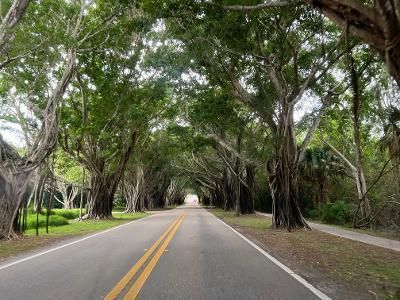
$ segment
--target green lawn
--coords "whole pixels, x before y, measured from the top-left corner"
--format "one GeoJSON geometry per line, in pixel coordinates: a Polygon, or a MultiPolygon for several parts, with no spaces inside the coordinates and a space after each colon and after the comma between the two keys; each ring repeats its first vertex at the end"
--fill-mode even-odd
{"type": "MultiPolygon", "coordinates": [[[[140,213],[129,214],[119,213],[113,213],[113,219],[105,220],[82,220],[84,221],[69,220],[69,225],[55,226],[49,226],[49,235],[70,235],[85,234],[110,228],[124,223],[130,221],[142,218],[148,215],[147,214],[138,212],[140,213]]],[[[37,234],[34,228],[31,228],[26,231],[26,236],[32,236],[37,234]]],[[[43,227],[39,229],[39,234],[45,234],[45,228],[43,227]]]]}

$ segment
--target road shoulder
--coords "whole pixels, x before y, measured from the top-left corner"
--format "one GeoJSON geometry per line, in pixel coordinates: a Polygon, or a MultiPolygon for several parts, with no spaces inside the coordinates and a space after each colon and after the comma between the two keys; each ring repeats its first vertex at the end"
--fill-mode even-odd
{"type": "Polygon", "coordinates": [[[231,226],[268,253],[280,261],[309,282],[329,296],[335,299],[397,299],[400,295],[400,257],[396,251],[386,249],[330,235],[322,232],[301,230],[294,232],[281,231],[270,229],[271,224],[269,219],[261,216],[253,215],[248,215],[237,217],[232,213],[216,209],[209,209],[209,211],[231,226]]]}

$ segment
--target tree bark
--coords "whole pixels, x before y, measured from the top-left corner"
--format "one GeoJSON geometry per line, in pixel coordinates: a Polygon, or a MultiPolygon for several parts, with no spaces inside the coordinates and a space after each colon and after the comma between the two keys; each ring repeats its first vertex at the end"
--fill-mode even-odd
{"type": "Polygon", "coordinates": [[[3,19],[0,25],[0,56],[4,54],[7,50],[7,47],[13,38],[13,31],[17,25],[24,15],[29,4],[31,0],[14,0],[9,10],[6,15],[3,19]]]}
{"type": "Polygon", "coordinates": [[[63,181],[62,179],[58,179],[57,182],[57,188],[60,193],[61,193],[62,197],[62,201],[58,200],[58,202],[62,203],[65,210],[66,209],[72,209],[76,206],[74,206],[74,201],[76,197],[79,193],[79,189],[78,186],[74,186],[74,185],[63,181]]]}
{"type": "Polygon", "coordinates": [[[241,184],[241,199],[240,204],[241,210],[241,214],[251,214],[255,212],[254,206],[255,192],[254,187],[255,189],[255,166],[251,164],[248,164],[245,166],[246,176],[245,178],[246,186],[242,183],[241,184]]]}
{"type": "Polygon", "coordinates": [[[126,206],[125,213],[133,213],[144,210],[144,197],[143,199],[144,193],[144,176],[143,169],[139,166],[134,169],[127,170],[128,175],[125,179],[124,185],[126,193],[126,206]]]}
{"type": "Polygon", "coordinates": [[[90,194],[88,204],[87,215],[83,218],[90,219],[103,219],[112,218],[112,212],[114,196],[116,190],[124,172],[127,164],[137,140],[137,131],[133,129],[130,139],[129,144],[119,160],[117,166],[111,174],[106,175],[105,163],[104,159],[97,158],[97,153],[93,153],[93,157],[89,158],[91,162],[88,167],[96,166],[91,175],[90,194]]]}
{"type": "Polygon", "coordinates": [[[240,181],[240,175],[241,177],[240,170],[240,161],[237,157],[236,159],[235,166],[235,175],[232,175],[233,178],[232,183],[232,189],[235,201],[235,208],[236,216],[242,215],[240,214],[242,213],[241,200],[242,189],[241,187],[242,185],[240,181]]]}
{"type": "Polygon", "coordinates": [[[296,227],[300,227],[309,228],[301,212],[298,202],[298,193],[297,146],[294,132],[293,111],[293,107],[287,103],[282,104],[282,111],[280,115],[278,134],[275,145],[275,153],[273,158],[268,163],[269,185],[273,202],[272,209],[273,218],[272,223],[274,228],[286,227],[289,231],[296,227]]]}
{"type": "Polygon", "coordinates": [[[88,203],[88,212],[85,218],[90,219],[105,219],[112,218],[112,211],[114,196],[115,192],[117,188],[117,183],[113,182],[112,178],[99,175],[92,175],[90,183],[90,197],[88,203]]]}
{"type": "MultiPolygon", "coordinates": [[[[0,238],[13,239],[18,238],[19,229],[16,223],[18,211],[24,194],[27,188],[28,183],[33,171],[31,169],[24,172],[19,172],[19,166],[14,164],[13,160],[8,159],[2,162],[0,158],[0,232],[0,238]]],[[[2,138],[0,134],[0,145],[2,141],[2,138]]]]}
{"type": "Polygon", "coordinates": [[[34,210],[35,212],[39,212],[41,208],[41,205],[43,193],[45,189],[46,182],[48,178],[48,169],[46,163],[42,162],[37,170],[36,175],[34,179],[35,183],[34,185],[33,200],[34,210]]]}
{"type": "Polygon", "coordinates": [[[233,189],[232,176],[235,176],[227,169],[229,168],[224,168],[223,177],[222,181],[223,183],[221,187],[221,191],[223,199],[224,207],[223,207],[225,211],[229,211],[235,208],[235,199],[233,189]]]}
{"type": "Polygon", "coordinates": [[[369,219],[371,215],[371,211],[370,204],[367,194],[367,189],[362,162],[361,139],[360,133],[361,123],[360,117],[361,113],[361,96],[358,79],[358,74],[356,69],[355,62],[352,55],[351,49],[349,47],[348,52],[348,56],[350,67],[350,72],[351,82],[353,90],[352,104],[353,120],[353,137],[355,148],[355,175],[356,183],[358,194],[358,207],[354,216],[353,223],[353,227],[359,227],[359,212],[362,222],[369,223],[369,219]]]}

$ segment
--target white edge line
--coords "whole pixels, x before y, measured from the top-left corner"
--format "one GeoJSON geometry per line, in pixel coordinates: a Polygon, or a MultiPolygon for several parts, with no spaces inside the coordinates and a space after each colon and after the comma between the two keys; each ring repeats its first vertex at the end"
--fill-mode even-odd
{"type": "Polygon", "coordinates": [[[95,237],[106,233],[117,229],[128,225],[134,222],[137,222],[151,217],[156,215],[158,214],[149,214],[149,215],[139,219],[133,220],[129,222],[111,228],[91,235],[85,237],[66,244],[60,245],[62,246],[55,247],[45,251],[32,255],[19,260],[0,266],[0,271],[21,263],[41,256],[58,250],[75,244],[95,237]]]}
{"type": "Polygon", "coordinates": [[[333,300],[325,294],[323,292],[316,288],[299,275],[295,273],[295,272],[265,251],[236,230],[226,223],[214,215],[213,214],[211,214],[217,218],[217,220],[230,229],[234,232],[249,244],[270,260],[290,275],[321,299],[324,300],[333,300]]]}

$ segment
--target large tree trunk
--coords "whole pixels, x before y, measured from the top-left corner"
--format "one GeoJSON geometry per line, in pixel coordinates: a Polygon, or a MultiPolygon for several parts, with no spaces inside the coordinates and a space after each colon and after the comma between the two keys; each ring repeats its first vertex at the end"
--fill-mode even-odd
{"type": "Polygon", "coordinates": [[[137,209],[137,202],[139,202],[140,196],[140,194],[139,194],[136,186],[131,183],[124,183],[124,186],[126,201],[125,213],[133,213],[137,212],[136,207],[137,209]]]}
{"type": "Polygon", "coordinates": [[[125,213],[133,213],[144,210],[144,200],[143,196],[144,192],[144,175],[142,167],[137,167],[133,170],[127,170],[127,177],[124,183],[126,194],[126,206],[125,213]]]}
{"type": "Polygon", "coordinates": [[[19,208],[20,208],[22,199],[33,171],[28,169],[20,172],[18,166],[11,165],[11,161],[6,164],[1,164],[0,167],[0,238],[13,239],[18,237],[19,230],[18,225],[16,222],[19,208]]]}
{"type": "Polygon", "coordinates": [[[90,190],[90,197],[88,201],[88,212],[85,218],[92,219],[103,219],[112,218],[112,211],[114,195],[118,185],[113,182],[112,178],[99,175],[92,175],[91,179],[90,190]]]}
{"type": "Polygon", "coordinates": [[[254,206],[255,192],[254,187],[255,189],[255,166],[253,165],[247,164],[245,168],[246,171],[246,175],[245,179],[246,187],[245,185],[241,183],[241,197],[240,195],[241,201],[240,199],[241,214],[250,214],[255,212],[254,206]]]}
{"type": "Polygon", "coordinates": [[[48,170],[47,166],[45,162],[43,162],[39,167],[36,172],[34,188],[33,199],[34,210],[35,212],[39,212],[41,208],[42,198],[48,176],[48,170]]]}
{"type": "Polygon", "coordinates": [[[367,224],[370,223],[371,211],[369,200],[367,196],[367,189],[362,162],[361,137],[360,131],[361,125],[361,121],[360,117],[361,113],[361,94],[358,79],[359,74],[357,73],[354,60],[352,54],[350,47],[348,50],[348,56],[350,67],[351,82],[353,90],[353,105],[352,109],[353,113],[353,138],[355,146],[355,177],[358,194],[358,207],[354,216],[353,223],[353,227],[357,227],[363,223],[367,224]]]}
{"type": "Polygon", "coordinates": [[[57,181],[57,188],[60,193],[61,193],[62,197],[62,201],[61,201],[56,197],[57,201],[63,205],[64,209],[73,209],[75,208],[74,201],[77,196],[78,196],[79,192],[79,187],[75,186],[72,184],[65,182],[61,179],[60,179],[58,180],[57,181]]]}
{"type": "Polygon", "coordinates": [[[125,170],[125,168],[132,153],[134,145],[136,144],[137,136],[137,131],[133,129],[127,148],[121,156],[116,168],[115,171],[108,175],[104,174],[106,172],[104,159],[97,158],[97,154],[93,154],[92,161],[92,167],[96,164],[96,170],[91,174],[90,195],[88,203],[87,215],[83,218],[90,219],[99,219],[112,218],[112,212],[114,196],[119,183],[125,170]]]}
{"type": "Polygon", "coordinates": [[[240,171],[240,162],[239,158],[236,158],[235,163],[235,171],[236,175],[232,175],[232,190],[235,202],[235,210],[236,216],[237,216],[241,215],[242,211],[241,206],[241,199],[242,189],[241,187],[242,185],[240,181],[241,172],[240,171]]]}
{"type": "Polygon", "coordinates": [[[354,178],[355,178],[358,197],[358,205],[353,221],[353,227],[357,227],[362,226],[363,223],[368,223],[371,216],[371,209],[368,197],[367,196],[367,185],[365,180],[364,173],[362,167],[358,169],[354,170],[354,178]]]}
{"type": "Polygon", "coordinates": [[[391,161],[393,169],[393,175],[396,185],[396,190],[398,198],[400,198],[400,173],[399,171],[400,159],[396,157],[397,158],[393,158],[391,161]]]}
{"type": "Polygon", "coordinates": [[[290,230],[293,228],[300,227],[309,228],[300,210],[298,202],[298,181],[297,158],[297,147],[294,132],[293,111],[291,105],[287,105],[282,108],[279,130],[279,134],[276,138],[275,149],[275,155],[268,163],[269,185],[273,202],[272,211],[273,217],[272,224],[275,229],[281,227],[290,230]]]}
{"type": "Polygon", "coordinates": [[[233,174],[226,168],[224,168],[223,177],[222,191],[224,207],[223,207],[225,211],[229,211],[235,208],[235,200],[233,188],[233,180],[232,178],[233,174]]]}

